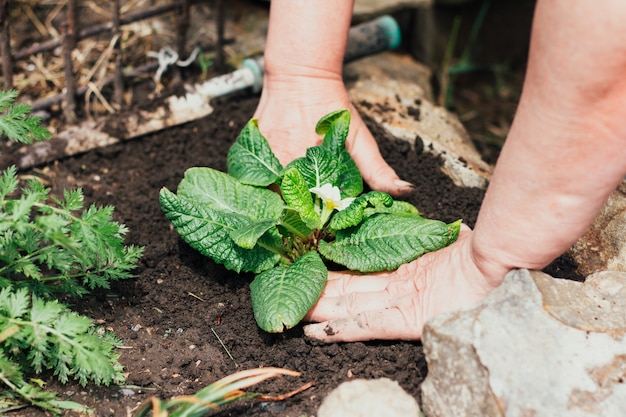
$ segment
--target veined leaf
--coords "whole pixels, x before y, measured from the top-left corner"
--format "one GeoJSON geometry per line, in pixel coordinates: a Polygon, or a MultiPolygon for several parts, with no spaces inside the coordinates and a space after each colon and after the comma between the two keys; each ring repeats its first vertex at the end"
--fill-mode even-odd
{"type": "Polygon", "coordinates": [[[330,151],[333,155],[338,156],[341,152],[345,150],[345,143],[348,135],[351,118],[350,112],[346,109],[335,111],[324,116],[319,120],[316,126],[316,133],[319,135],[324,137],[322,145],[330,151]]]}
{"type": "Polygon", "coordinates": [[[332,230],[341,230],[349,227],[358,225],[364,219],[364,211],[366,207],[371,206],[375,208],[382,207],[390,207],[393,203],[392,197],[386,193],[378,191],[373,191],[355,198],[355,200],[345,209],[334,214],[329,226],[332,230]]]}
{"type": "Polygon", "coordinates": [[[278,220],[284,207],[284,203],[278,194],[270,190],[243,184],[228,174],[209,168],[196,167],[188,169],[178,187],[177,194],[196,205],[202,205],[219,212],[239,214],[252,220],[278,220]]]}
{"type": "Polygon", "coordinates": [[[285,173],[282,179],[280,186],[283,198],[288,207],[300,213],[301,218],[308,228],[313,229],[320,226],[320,218],[319,214],[315,212],[312,196],[308,186],[304,178],[296,168],[290,168],[285,173]]]}
{"type": "Polygon", "coordinates": [[[324,184],[328,184],[335,185],[337,179],[339,174],[337,159],[327,150],[320,146],[315,146],[307,149],[305,157],[298,158],[291,162],[286,168],[286,170],[293,168],[297,169],[306,181],[308,188],[318,187],[324,184]]]}
{"type": "Polygon", "coordinates": [[[345,197],[355,197],[361,194],[363,190],[363,182],[360,171],[348,151],[344,149],[338,156],[338,161],[339,173],[337,183],[336,185],[338,186],[345,197]]]}
{"type": "Polygon", "coordinates": [[[354,228],[338,231],[336,235],[336,240],[332,243],[321,241],[319,245],[319,252],[328,259],[345,266],[349,269],[365,272],[370,272],[386,270],[394,270],[404,263],[412,261],[425,253],[441,249],[457,239],[460,227],[460,221],[449,224],[436,220],[432,220],[409,214],[376,214],[366,219],[358,226],[354,228]]]}
{"type": "Polygon", "coordinates": [[[280,222],[280,226],[286,229],[287,232],[286,235],[295,235],[300,237],[305,238],[313,233],[313,229],[308,227],[303,220],[299,212],[295,210],[287,208],[283,213],[280,222]]]}
{"type": "Polygon", "coordinates": [[[323,141],[321,146],[329,151],[338,162],[338,174],[336,182],[332,184],[339,187],[344,197],[357,197],[363,190],[363,183],[360,171],[350,154],[346,149],[345,144],[349,131],[351,116],[349,110],[340,110],[328,114],[321,119],[316,126],[316,133],[320,135],[324,136],[323,141]]]}
{"type": "Polygon", "coordinates": [[[377,213],[388,213],[409,214],[418,216],[420,215],[419,211],[415,206],[408,202],[402,201],[394,200],[392,206],[385,206],[369,207],[365,208],[364,212],[364,216],[368,217],[377,213]]]}
{"type": "Polygon", "coordinates": [[[272,151],[266,139],[261,133],[258,127],[258,120],[253,118],[244,127],[241,131],[236,141],[229,150],[227,157],[227,167],[228,173],[240,181],[245,184],[260,186],[267,186],[277,181],[281,174],[283,168],[279,161],[272,151]]]}
{"type": "Polygon", "coordinates": [[[273,220],[268,220],[264,221],[258,221],[236,229],[229,232],[229,235],[236,245],[246,249],[252,249],[256,244],[259,238],[272,227],[276,225],[277,222],[273,220]]]}
{"type": "Polygon", "coordinates": [[[255,318],[260,328],[268,332],[277,333],[297,325],[319,298],[326,282],[328,274],[327,269],[317,252],[312,251],[303,255],[288,267],[280,266],[266,271],[258,275],[250,285],[252,302],[255,318]]]}
{"type": "Polygon", "coordinates": [[[245,249],[235,244],[229,233],[241,227],[246,227],[250,222],[235,213],[219,211],[203,204],[180,197],[165,188],[160,191],[160,201],[162,209],[181,237],[193,248],[229,269],[237,272],[248,271],[257,273],[270,268],[280,260],[278,255],[258,245],[250,249],[245,249]]]}

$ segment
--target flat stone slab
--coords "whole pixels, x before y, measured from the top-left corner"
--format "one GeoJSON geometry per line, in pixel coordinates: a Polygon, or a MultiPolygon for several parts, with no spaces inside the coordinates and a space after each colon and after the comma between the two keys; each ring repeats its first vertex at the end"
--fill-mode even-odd
{"type": "Polygon", "coordinates": [[[517,270],[508,275],[503,283],[475,308],[441,315],[430,321],[425,328],[423,342],[429,369],[428,377],[422,385],[423,408],[428,417],[491,417],[556,416],[579,417],[623,417],[626,406],[626,274],[614,272],[591,276],[586,283],[558,280],[540,272],[517,270]]]}

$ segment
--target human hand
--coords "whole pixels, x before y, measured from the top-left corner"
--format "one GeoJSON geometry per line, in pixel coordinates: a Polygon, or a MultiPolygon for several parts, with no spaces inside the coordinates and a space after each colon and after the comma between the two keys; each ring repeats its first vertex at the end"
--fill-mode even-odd
{"type": "Polygon", "coordinates": [[[273,151],[284,166],[297,157],[304,156],[307,148],[321,144],[321,139],[315,132],[315,127],[319,119],[330,112],[342,109],[349,109],[351,116],[350,130],[346,143],[346,147],[358,166],[366,183],[373,189],[386,192],[397,197],[414,189],[413,185],[400,179],[393,169],[383,159],[374,138],[349,99],[348,94],[341,78],[330,73],[327,77],[295,76],[266,76],[260,102],[254,114],[259,122],[259,129],[267,139],[273,151]]]}
{"type": "Polygon", "coordinates": [[[361,275],[342,272],[331,272],[322,296],[304,319],[319,323],[306,325],[304,331],[306,336],[326,342],[343,342],[373,340],[416,340],[421,338],[423,326],[427,320],[440,313],[470,306],[479,301],[501,283],[503,277],[489,278],[484,275],[476,264],[472,255],[472,232],[464,225],[460,235],[454,244],[438,251],[429,253],[410,263],[404,265],[392,272],[361,275]]]}

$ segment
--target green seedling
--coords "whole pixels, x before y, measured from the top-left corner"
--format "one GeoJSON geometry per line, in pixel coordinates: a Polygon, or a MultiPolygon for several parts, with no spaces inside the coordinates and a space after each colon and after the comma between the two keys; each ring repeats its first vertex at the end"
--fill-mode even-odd
{"type": "Polygon", "coordinates": [[[255,119],[248,122],[228,152],[226,173],[207,167],[195,167],[187,170],[175,193],[165,188],[160,191],[160,202],[164,212],[179,234],[190,246],[231,270],[257,274],[250,286],[253,311],[258,325],[267,332],[281,332],[298,324],[320,297],[328,276],[328,264],[341,265],[353,271],[369,272],[392,270],[426,253],[445,247],[457,239],[461,220],[450,224],[422,217],[414,206],[407,202],[394,200],[389,194],[376,191],[363,193],[363,182],[360,172],[345,146],[350,120],[349,110],[339,110],[324,116],[316,125],[316,133],[324,138],[321,145],[309,148],[304,156],[283,167],[271,150],[255,119]]]}
{"type": "Polygon", "coordinates": [[[209,70],[213,65],[214,63],[212,54],[204,53],[201,50],[197,57],[197,61],[201,69],[202,77],[202,78],[206,78],[209,70]]]}

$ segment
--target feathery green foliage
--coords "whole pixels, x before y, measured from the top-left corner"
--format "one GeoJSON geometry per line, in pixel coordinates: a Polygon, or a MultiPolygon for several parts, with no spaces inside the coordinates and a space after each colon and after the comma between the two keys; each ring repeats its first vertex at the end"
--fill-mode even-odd
{"type": "MultiPolygon", "coordinates": [[[[108,385],[124,382],[116,348],[121,343],[114,335],[95,326],[90,318],[76,314],[54,298],[59,295],[81,296],[96,288],[108,288],[111,281],[129,278],[142,254],[143,248],[124,245],[125,226],[112,220],[113,206],[85,208],[82,190],[64,190],[63,197],[52,196],[49,189],[36,179],[20,181],[15,167],[11,166],[0,173],[0,386],[7,388],[0,392],[0,412],[23,406],[23,401],[57,414],[64,409],[85,410],[80,404],[58,399],[56,395],[46,391],[31,378],[26,377],[49,370],[63,383],[75,378],[82,386],[90,382],[108,385]]],[[[41,126],[38,118],[29,116],[30,106],[13,103],[17,92],[0,92],[0,132],[10,140],[28,144],[49,137],[48,131],[41,126]]]]}

